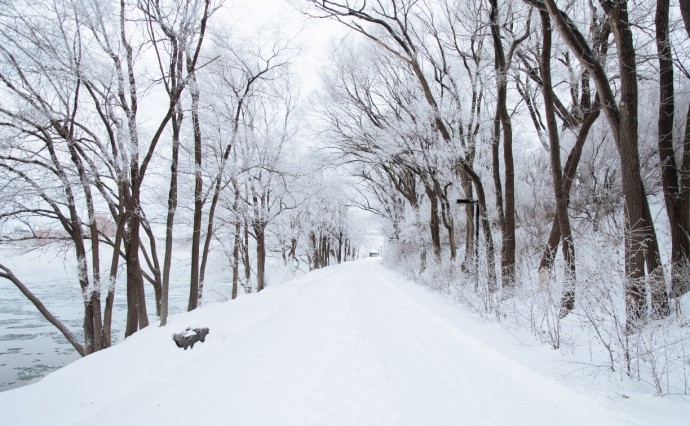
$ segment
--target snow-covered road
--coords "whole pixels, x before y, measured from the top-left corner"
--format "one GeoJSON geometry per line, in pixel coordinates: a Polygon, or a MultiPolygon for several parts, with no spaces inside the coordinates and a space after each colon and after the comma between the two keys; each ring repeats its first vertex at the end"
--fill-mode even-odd
{"type": "Polygon", "coordinates": [[[582,393],[543,376],[510,359],[463,331],[462,327],[435,313],[433,306],[419,301],[405,288],[411,285],[373,259],[322,269],[295,281],[270,287],[264,292],[173,317],[166,328],[150,327],[113,348],[78,361],[29,386],[0,393],[0,423],[4,425],[190,425],[445,425],[602,425],[645,424],[582,393]],[[189,326],[207,326],[211,331],[205,343],[199,343],[186,352],[174,346],[170,335],[189,326]]]}

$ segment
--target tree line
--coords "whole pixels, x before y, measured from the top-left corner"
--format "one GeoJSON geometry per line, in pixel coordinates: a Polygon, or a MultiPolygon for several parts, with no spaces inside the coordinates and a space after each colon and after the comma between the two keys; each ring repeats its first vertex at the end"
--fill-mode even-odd
{"type": "MultiPolygon", "coordinates": [[[[541,237],[541,276],[561,279],[561,318],[574,309],[576,298],[576,249],[572,219],[603,208],[602,200],[589,196],[618,190],[622,202],[605,215],[623,214],[621,237],[624,252],[626,328],[632,334],[649,320],[670,316],[670,300],[688,292],[690,198],[687,178],[690,165],[690,110],[685,90],[689,83],[687,68],[690,27],[690,2],[604,0],[583,2],[547,0],[335,0],[311,0],[304,11],[314,17],[334,20],[355,35],[333,55],[334,66],[319,110],[330,148],[345,158],[377,207],[369,207],[388,220],[390,243],[401,251],[418,253],[422,270],[430,259],[457,258],[457,225],[452,212],[456,196],[476,201],[480,214],[481,241],[475,241],[472,204],[465,204],[464,259],[459,267],[471,270],[475,244],[482,244],[482,273],[488,291],[509,297],[516,284],[516,274],[530,253],[518,253],[516,241],[528,237],[530,221],[550,224],[550,233],[541,237]],[[524,204],[536,203],[549,209],[546,214],[518,204],[522,190],[515,175],[539,175],[539,171],[527,171],[527,151],[547,152],[548,163],[539,163],[547,172],[551,194],[534,194],[524,204]],[[649,199],[658,191],[662,193],[671,241],[669,261],[664,263],[649,199]],[[601,150],[615,148],[598,169],[581,166],[583,153],[601,150]],[[410,227],[427,236],[421,244],[403,228],[410,227]],[[553,274],[558,251],[562,257],[562,273],[553,274]]],[[[592,231],[597,232],[598,220],[592,220],[592,231]]]]}
{"type": "MultiPolygon", "coordinates": [[[[232,297],[266,287],[266,259],[273,256],[289,268],[315,269],[358,257],[360,231],[347,212],[354,206],[382,217],[391,251],[417,260],[421,270],[449,258],[456,270],[475,275],[488,292],[510,298],[535,240],[544,286],[560,279],[560,316],[569,315],[577,299],[578,266],[588,261],[576,255],[576,231],[601,233],[612,220],[624,252],[626,328],[631,334],[649,320],[670,316],[672,300],[688,292],[690,197],[690,109],[686,90],[689,80],[690,2],[601,0],[587,2],[544,0],[311,0],[296,4],[307,17],[330,19],[350,32],[323,61],[323,87],[309,116],[300,103],[291,61],[299,52],[291,36],[268,29],[241,39],[228,26],[228,6],[217,0],[62,0],[39,2],[0,0],[0,221],[27,223],[32,233],[21,238],[64,246],[75,255],[84,309],[83,342],[43,305],[7,263],[0,263],[0,276],[14,283],[83,355],[109,347],[117,281],[125,282],[127,303],[126,337],[150,324],[144,286],[154,289],[156,317],[166,325],[174,250],[189,251],[190,265],[188,311],[202,303],[211,253],[219,248],[226,253],[232,297]],[[349,172],[348,189],[302,143],[302,127],[317,126],[318,148],[330,165],[349,172]],[[659,220],[649,200],[661,193],[671,242],[670,254],[659,244],[659,220]],[[471,199],[459,221],[457,198],[471,199]],[[183,235],[190,238],[183,249],[173,244],[183,235]],[[473,218],[476,203],[479,229],[473,218]]],[[[2,236],[5,243],[17,244],[16,238],[2,236]]]]}
{"type": "Polygon", "coordinates": [[[23,240],[62,246],[77,258],[77,277],[83,297],[83,339],[63,324],[30,290],[31,285],[13,271],[7,258],[0,265],[0,277],[13,282],[62,333],[82,356],[111,346],[113,309],[118,281],[125,282],[127,306],[125,337],[149,325],[145,286],[153,287],[155,312],[161,326],[167,323],[174,250],[189,251],[190,266],[188,311],[201,304],[212,251],[226,252],[232,299],[240,292],[260,291],[266,287],[266,261],[271,255],[290,268],[308,270],[356,258],[359,244],[343,198],[334,195],[327,172],[305,163],[298,145],[295,80],[289,64],[296,53],[291,37],[274,30],[243,38],[231,32],[222,0],[62,0],[47,2],[2,0],[0,8],[0,220],[29,226],[29,235],[2,237],[5,244],[16,245],[23,240]],[[174,241],[188,239],[185,245],[176,248],[174,241]]]}

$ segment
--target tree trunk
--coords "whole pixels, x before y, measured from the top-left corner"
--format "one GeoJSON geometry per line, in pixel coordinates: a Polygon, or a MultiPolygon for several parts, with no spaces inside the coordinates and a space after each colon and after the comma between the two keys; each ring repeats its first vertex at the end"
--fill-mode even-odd
{"type": "Polygon", "coordinates": [[[440,224],[438,206],[438,198],[432,187],[425,182],[425,191],[428,197],[430,204],[430,212],[429,227],[433,251],[437,260],[440,260],[441,254],[440,231],[440,224]]]}
{"type": "Polygon", "coordinates": [[[339,230],[338,237],[338,241],[337,258],[337,262],[338,264],[342,263],[343,259],[342,257],[343,253],[343,232],[339,230]]]}
{"type": "Polygon", "coordinates": [[[450,260],[455,260],[457,256],[457,250],[455,236],[454,221],[452,212],[448,200],[447,191],[450,184],[447,184],[445,188],[442,189],[438,180],[432,177],[436,194],[441,208],[440,219],[441,217],[442,222],[448,233],[448,237],[450,256],[450,260]]]}
{"type": "Polygon", "coordinates": [[[565,267],[563,290],[561,301],[561,316],[565,316],[574,309],[576,272],[575,267],[575,249],[568,214],[568,196],[563,179],[563,173],[560,156],[560,145],[554,105],[554,96],[551,78],[551,54],[552,34],[550,18],[547,11],[541,9],[540,14],[542,26],[542,39],[541,72],[543,87],[544,104],[548,134],[554,194],[556,199],[558,227],[562,240],[562,248],[565,267]]]}
{"type": "Polygon", "coordinates": [[[500,132],[501,128],[499,115],[496,111],[493,121],[493,127],[491,140],[492,156],[492,175],[494,183],[495,199],[498,216],[498,220],[502,225],[505,221],[505,218],[503,197],[503,193],[500,169],[500,132]]]}
{"type": "MultiPolygon", "coordinates": [[[[596,121],[600,114],[600,107],[597,101],[585,117],[578,133],[575,144],[568,156],[564,171],[563,187],[569,202],[569,196],[573,182],[575,178],[578,166],[587,137],[592,126],[596,121]]],[[[561,239],[558,217],[557,219],[558,212],[556,212],[547,244],[542,255],[539,267],[540,274],[544,273],[548,270],[552,268],[557,251],[558,244],[561,239]]]]}
{"type": "Polygon", "coordinates": [[[242,256],[245,275],[245,281],[248,287],[250,285],[251,273],[251,267],[249,253],[249,232],[247,220],[248,219],[244,218],[244,236],[242,256]]]}
{"type": "Polygon", "coordinates": [[[620,78],[620,103],[616,101],[602,65],[594,56],[593,52],[568,16],[556,7],[554,0],[544,0],[552,20],[557,23],[559,31],[573,52],[584,66],[589,70],[597,86],[604,110],[615,139],[621,162],[621,177],[625,199],[625,270],[628,283],[626,289],[627,332],[634,332],[640,324],[646,321],[647,304],[646,299],[645,266],[655,275],[654,279],[658,279],[661,273],[658,248],[655,231],[641,177],[638,148],[638,119],[637,112],[638,102],[636,69],[634,45],[628,17],[626,1],[608,2],[601,3],[607,14],[617,46],[620,78]]]}
{"type": "MultiPolygon", "coordinates": [[[[632,332],[639,322],[644,322],[646,315],[646,292],[644,280],[645,274],[645,261],[653,256],[659,257],[650,244],[656,244],[656,236],[641,177],[638,150],[638,101],[635,53],[632,33],[630,29],[627,8],[627,1],[621,1],[612,7],[609,14],[618,52],[621,88],[620,115],[620,133],[619,153],[621,157],[621,164],[623,188],[626,199],[628,222],[626,230],[629,234],[627,240],[626,270],[629,280],[627,295],[628,301],[628,330],[632,332]]],[[[648,271],[653,274],[662,267],[658,259],[648,271]]],[[[657,294],[652,297],[658,299],[657,294]]],[[[663,303],[657,299],[657,303],[663,303]]]]}
{"type": "MultiPolygon", "coordinates": [[[[200,294],[200,285],[199,281],[201,232],[202,212],[203,207],[202,202],[201,155],[200,137],[197,131],[198,121],[195,121],[193,125],[194,129],[194,153],[195,169],[194,174],[195,178],[194,197],[194,208],[192,237],[191,262],[190,293],[188,303],[188,311],[195,309],[198,305],[200,294]]],[[[197,109],[198,107],[198,96],[197,98],[197,109]]]]}
{"type": "Polygon", "coordinates": [[[156,238],[149,224],[144,218],[141,222],[141,226],[148,237],[151,252],[150,256],[143,246],[141,251],[152,276],[143,273],[145,279],[151,284],[154,290],[154,296],[156,315],[160,318],[160,310],[162,295],[162,279],[161,268],[158,260],[156,238]]]}
{"type": "Polygon", "coordinates": [[[314,231],[311,231],[309,235],[309,239],[311,251],[313,253],[310,260],[310,270],[314,270],[320,268],[319,255],[319,251],[316,236],[314,231]]]}
{"type": "Polygon", "coordinates": [[[138,202],[133,200],[128,213],[127,225],[127,230],[125,234],[125,256],[127,275],[127,321],[125,331],[125,337],[129,336],[140,329],[148,326],[148,320],[145,302],[142,273],[139,258],[139,252],[140,238],[139,234],[140,224],[140,218],[133,212],[138,210],[138,202]]]}
{"type": "Polygon", "coordinates": [[[497,86],[497,114],[502,128],[505,183],[504,195],[505,199],[504,212],[505,216],[502,222],[502,256],[501,260],[502,284],[504,288],[512,288],[515,284],[515,202],[514,179],[514,166],[512,148],[512,125],[510,116],[507,110],[507,78],[508,66],[505,56],[502,43],[497,0],[490,0],[491,8],[490,12],[491,30],[494,45],[495,67],[497,86]]]}
{"type": "Polygon", "coordinates": [[[175,109],[175,113],[171,119],[173,132],[172,140],[171,174],[168,201],[168,208],[166,218],[166,228],[165,247],[163,267],[162,286],[160,308],[160,326],[166,326],[169,308],[169,285],[173,245],[173,235],[174,219],[177,206],[177,191],[179,150],[180,142],[180,128],[183,117],[182,106],[178,103],[175,109]]]}
{"type": "Polygon", "coordinates": [[[104,347],[111,347],[112,314],[113,313],[114,301],[116,286],[116,282],[124,231],[125,223],[124,217],[121,212],[123,211],[122,204],[120,200],[118,219],[112,257],[111,262],[109,280],[104,315],[103,327],[104,347]]]}
{"type": "Polygon", "coordinates": [[[690,0],[679,0],[679,4],[681,13],[688,36],[690,37],[690,0]]]}
{"type": "MultiPolygon", "coordinates": [[[[660,100],[659,125],[659,152],[662,169],[662,180],[664,187],[664,198],[671,229],[672,249],[671,296],[678,298],[690,290],[690,284],[685,277],[690,261],[690,178],[690,105],[687,112],[685,130],[683,137],[681,166],[677,168],[672,136],[674,109],[673,73],[672,54],[668,35],[669,15],[669,0],[660,0],[657,4],[656,21],[657,43],[660,66],[660,100]],[[666,130],[662,133],[662,126],[666,130]]],[[[690,39],[690,0],[680,0],[680,9],[687,35],[690,39]]]]}
{"type": "Polygon", "coordinates": [[[232,298],[233,300],[237,298],[238,294],[239,268],[239,258],[240,240],[241,226],[239,221],[236,221],[235,226],[235,231],[233,247],[232,268],[232,298]]]}
{"type": "MultiPolygon", "coordinates": [[[[659,87],[658,146],[662,177],[662,184],[664,192],[664,199],[671,232],[671,263],[672,291],[677,287],[676,283],[681,281],[677,269],[682,269],[687,263],[690,254],[688,234],[690,230],[690,217],[687,206],[688,194],[690,189],[683,186],[679,175],[685,174],[686,170],[677,167],[673,142],[674,112],[675,105],[674,96],[673,60],[669,37],[669,0],[658,0],[655,17],[656,35],[656,41],[659,64],[659,87]]],[[[652,284],[652,315],[656,318],[666,316],[665,311],[668,307],[665,291],[657,287],[665,286],[665,282],[656,280],[652,284]]]]}
{"type": "Polygon", "coordinates": [[[257,292],[262,291],[265,287],[265,265],[266,259],[265,236],[265,224],[261,222],[254,226],[254,230],[256,238],[257,269],[256,273],[257,279],[257,292]]]}

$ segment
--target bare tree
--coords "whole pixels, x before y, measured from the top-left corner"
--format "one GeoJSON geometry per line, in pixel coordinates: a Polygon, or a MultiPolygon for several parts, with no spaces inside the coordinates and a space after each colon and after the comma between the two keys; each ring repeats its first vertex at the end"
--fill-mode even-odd
{"type": "MultiPolygon", "coordinates": [[[[674,72],[672,49],[669,31],[670,9],[669,0],[659,0],[656,4],[655,20],[657,53],[659,64],[659,89],[658,146],[665,205],[671,231],[672,288],[671,295],[678,298],[690,289],[681,273],[690,260],[690,188],[687,176],[690,169],[690,122],[690,107],[686,119],[686,127],[679,165],[677,160],[673,134],[675,113],[674,72]]],[[[680,3],[681,14],[685,23],[687,33],[690,38],[690,2],[683,0],[680,3]]]]}
{"type": "MultiPolygon", "coordinates": [[[[507,107],[507,92],[509,71],[515,50],[529,35],[531,15],[527,17],[524,34],[514,37],[506,54],[504,47],[498,0],[489,0],[490,5],[489,18],[493,43],[497,91],[496,112],[494,123],[494,131],[492,144],[493,170],[500,218],[502,225],[502,256],[501,265],[503,286],[509,288],[515,285],[515,196],[512,123],[507,107]],[[498,152],[499,140],[499,129],[502,129],[504,162],[505,186],[504,191],[501,190],[498,152]],[[500,203],[501,194],[505,197],[504,203],[500,203]]],[[[509,16],[508,19],[513,20],[515,16],[509,16]]]]}
{"type": "MultiPolygon", "coordinates": [[[[214,223],[221,193],[228,183],[228,167],[238,139],[247,129],[246,117],[248,104],[254,97],[261,96],[265,85],[281,77],[281,72],[287,67],[288,47],[277,39],[255,52],[239,49],[229,44],[227,38],[220,34],[215,39],[216,46],[224,46],[225,52],[211,66],[212,79],[215,85],[214,90],[221,97],[210,100],[217,114],[230,124],[224,131],[228,136],[217,148],[217,163],[209,178],[210,183],[203,197],[199,198],[198,187],[195,191],[195,200],[203,200],[208,206],[205,238],[201,247],[201,217],[196,207],[193,227],[192,256],[192,272],[188,310],[193,310],[198,306],[203,294],[203,282],[212,239],[215,232],[214,223]]],[[[195,187],[201,182],[196,175],[195,187]]],[[[245,262],[245,270],[248,274],[250,270],[245,262]]]]}
{"type": "MultiPolygon", "coordinates": [[[[355,5],[348,1],[317,1],[312,2],[318,16],[335,19],[374,42],[379,47],[402,62],[411,72],[431,113],[433,127],[447,144],[452,144],[452,136],[440,113],[439,103],[429,80],[424,72],[419,53],[416,30],[412,25],[416,2],[394,1],[386,5],[380,2],[373,5],[355,5]]],[[[489,266],[489,287],[496,289],[492,271],[494,267],[491,233],[487,213],[486,198],[481,178],[462,155],[454,159],[456,164],[472,181],[477,192],[478,204],[481,212],[483,229],[489,266]]]]}
{"type": "MultiPolygon", "coordinates": [[[[114,169],[107,169],[97,163],[105,158],[105,145],[99,135],[103,130],[89,109],[94,106],[98,113],[96,117],[103,117],[99,102],[89,105],[87,93],[91,92],[88,82],[89,70],[87,63],[93,59],[81,35],[86,28],[74,4],[70,2],[57,2],[45,9],[26,3],[18,3],[5,11],[2,29],[3,46],[0,51],[5,66],[0,74],[5,96],[14,100],[14,109],[9,102],[1,107],[2,129],[9,132],[15,140],[0,156],[0,167],[6,174],[14,189],[1,215],[5,218],[16,217],[23,221],[32,216],[43,218],[43,223],[52,223],[51,230],[34,231],[32,238],[39,240],[68,242],[74,250],[77,262],[79,284],[84,297],[84,347],[76,347],[82,356],[109,346],[114,288],[122,229],[119,225],[113,235],[104,228],[103,218],[96,210],[99,203],[106,204],[114,217],[119,217],[122,206],[106,183],[114,169]],[[101,239],[115,238],[113,255],[104,318],[101,303],[101,239]],[[86,208],[86,219],[82,215],[82,208],[86,208]],[[45,182],[59,182],[56,186],[45,182]]],[[[25,285],[7,269],[4,277],[13,282],[21,289],[25,285]]],[[[27,291],[22,290],[51,322],[55,323],[27,291]]],[[[111,130],[110,121],[105,119],[105,130],[111,130]]]]}
{"type": "MultiPolygon", "coordinates": [[[[208,19],[222,4],[211,4],[211,0],[183,1],[176,1],[169,4],[148,0],[139,5],[147,19],[149,36],[155,51],[164,87],[170,102],[174,103],[173,112],[170,118],[172,129],[172,158],[170,183],[166,221],[165,250],[162,275],[156,289],[160,288],[160,295],[157,299],[158,312],[161,326],[166,324],[168,313],[168,298],[172,251],[174,219],[177,206],[177,187],[181,130],[183,115],[180,93],[188,86],[191,96],[195,159],[197,166],[196,180],[200,180],[201,139],[198,116],[198,103],[199,93],[196,72],[201,50],[205,37],[208,19]]],[[[152,245],[152,257],[157,260],[157,255],[152,245]]],[[[153,245],[156,239],[152,234],[150,241],[153,245]]],[[[159,271],[158,266],[153,269],[159,271]]]]}
{"type": "MultiPolygon", "coordinates": [[[[650,273],[650,278],[657,282],[661,280],[661,266],[658,244],[640,172],[638,145],[638,103],[635,52],[628,16],[627,1],[601,1],[616,41],[621,87],[620,102],[617,102],[604,69],[587,42],[568,15],[558,8],[554,0],[534,3],[538,6],[546,9],[561,35],[582,65],[588,69],[597,87],[604,111],[615,139],[621,162],[622,179],[625,198],[625,232],[626,252],[625,267],[628,283],[626,294],[627,320],[628,330],[632,332],[646,319],[647,305],[646,301],[645,266],[650,273]]],[[[669,310],[665,288],[658,284],[652,285],[653,315],[658,316],[668,315],[669,310]]]]}
{"type": "Polygon", "coordinates": [[[542,33],[541,74],[543,84],[542,88],[544,99],[544,104],[549,140],[549,146],[553,184],[557,208],[557,219],[562,241],[562,251],[565,265],[564,288],[561,303],[561,316],[565,315],[574,309],[575,299],[575,282],[576,278],[575,261],[575,248],[568,213],[568,197],[563,180],[563,170],[561,164],[561,150],[554,105],[554,96],[551,72],[552,38],[551,20],[546,10],[539,11],[541,21],[542,33]]]}

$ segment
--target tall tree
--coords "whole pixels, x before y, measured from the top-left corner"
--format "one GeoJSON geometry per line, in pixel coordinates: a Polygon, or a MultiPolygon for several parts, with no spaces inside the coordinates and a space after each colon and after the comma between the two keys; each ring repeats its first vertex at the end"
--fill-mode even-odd
{"type": "Polygon", "coordinates": [[[561,236],[565,270],[564,279],[564,288],[561,303],[561,315],[563,316],[574,309],[576,272],[575,267],[575,250],[568,212],[568,196],[563,179],[563,170],[561,164],[561,149],[556,119],[555,106],[551,70],[552,44],[552,33],[551,22],[548,12],[543,9],[539,11],[542,31],[541,74],[543,85],[544,106],[548,133],[550,158],[554,193],[556,201],[556,218],[561,236]]]}
{"type": "Polygon", "coordinates": [[[493,43],[497,91],[496,112],[494,121],[493,148],[493,170],[497,196],[503,196],[504,202],[499,210],[503,210],[502,223],[502,256],[501,261],[502,283],[505,288],[513,287],[515,283],[515,243],[515,194],[513,148],[513,134],[511,118],[507,108],[508,75],[515,49],[529,36],[531,15],[527,19],[525,34],[515,38],[511,43],[507,53],[504,50],[498,0],[489,0],[490,4],[489,18],[493,43]],[[502,129],[503,144],[505,187],[501,189],[499,173],[500,169],[498,155],[499,128],[502,129]]]}
{"type": "MultiPolygon", "coordinates": [[[[113,129],[110,120],[91,120],[87,93],[92,92],[88,81],[92,71],[87,64],[93,60],[90,41],[82,36],[86,26],[78,8],[70,2],[59,1],[46,8],[21,1],[4,10],[1,37],[0,57],[4,65],[0,75],[3,96],[7,101],[0,107],[1,129],[5,135],[12,135],[0,156],[0,169],[8,180],[3,192],[13,196],[0,212],[0,218],[14,218],[25,221],[32,217],[42,217],[42,223],[49,223],[52,230],[34,231],[31,239],[67,242],[76,255],[79,286],[82,290],[84,310],[84,346],[75,347],[80,354],[85,355],[109,346],[114,292],[113,278],[116,274],[119,250],[114,251],[104,319],[101,303],[101,238],[113,237],[103,228],[107,221],[96,210],[99,205],[106,204],[115,218],[120,215],[122,205],[115,200],[106,182],[114,177],[110,170],[97,163],[107,157],[100,135],[113,129]],[[56,226],[63,232],[56,234],[56,226]]],[[[15,283],[50,321],[57,325],[14,274],[7,268],[4,277],[15,283]]],[[[121,234],[121,227],[117,227],[116,242],[121,234]]]]}
{"type": "MultiPolygon", "coordinates": [[[[229,43],[226,36],[218,34],[214,41],[217,46],[221,46],[226,50],[212,63],[210,80],[214,86],[209,102],[216,113],[225,120],[223,133],[226,137],[218,148],[215,168],[209,179],[210,183],[203,201],[207,203],[206,234],[201,248],[200,212],[195,206],[195,217],[193,225],[192,265],[192,275],[188,305],[188,310],[196,309],[203,295],[203,280],[210,251],[210,246],[216,231],[216,214],[223,189],[229,180],[227,174],[238,139],[247,132],[250,127],[247,119],[247,108],[254,98],[260,97],[274,79],[279,79],[287,66],[288,49],[285,42],[277,42],[266,47],[262,45],[254,52],[236,48],[229,43]],[[199,235],[198,241],[193,234],[199,235]]],[[[197,185],[203,184],[199,175],[195,175],[195,202],[203,202],[197,185]]],[[[248,286],[250,270],[248,262],[248,253],[244,250],[246,281],[248,286]]],[[[197,168],[201,153],[195,153],[197,168]]],[[[200,139],[200,133],[196,133],[195,140],[200,139]]],[[[248,232],[246,225],[243,229],[248,232]]],[[[239,247],[246,248],[246,244],[239,247]]]]}
{"type": "MultiPolygon", "coordinates": [[[[161,325],[166,325],[168,313],[168,299],[171,264],[174,220],[177,207],[177,187],[181,128],[184,115],[181,103],[181,93],[187,86],[191,87],[192,112],[195,146],[199,143],[198,130],[198,95],[196,76],[196,69],[205,35],[208,19],[217,8],[208,0],[173,2],[166,4],[153,0],[140,3],[140,7],[147,20],[147,27],[156,55],[163,85],[168,97],[169,102],[175,102],[170,119],[172,130],[172,145],[171,172],[166,220],[165,250],[161,280],[158,311],[161,325]]],[[[154,251],[151,255],[157,264],[157,256],[154,251]]],[[[153,244],[156,239],[153,235],[150,239],[153,244]]]]}
{"type": "MultiPolygon", "coordinates": [[[[554,0],[534,1],[537,6],[545,7],[563,38],[584,67],[588,68],[597,87],[603,108],[616,142],[621,163],[623,190],[625,198],[625,269],[627,280],[626,294],[627,326],[629,332],[633,332],[647,317],[646,266],[651,280],[660,281],[662,272],[659,249],[640,170],[638,143],[638,94],[634,43],[628,16],[627,1],[600,1],[609,21],[617,47],[618,70],[620,75],[620,102],[617,101],[603,66],[569,16],[558,8],[554,0]]],[[[652,284],[654,316],[663,316],[669,313],[666,291],[661,285],[652,284]]]]}
{"type": "MultiPolygon", "coordinates": [[[[658,0],[655,14],[656,42],[659,65],[659,98],[658,133],[658,148],[665,205],[671,232],[672,296],[679,297],[690,290],[690,286],[683,277],[690,262],[690,186],[690,106],[687,113],[685,132],[682,140],[679,165],[677,160],[673,134],[675,113],[674,72],[673,58],[669,30],[670,0],[658,0]]],[[[690,1],[680,0],[680,8],[688,36],[690,38],[690,1]]]]}

